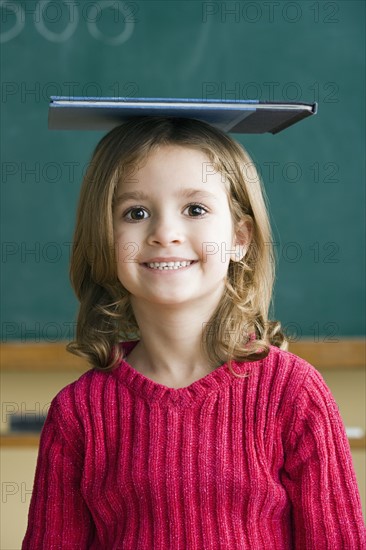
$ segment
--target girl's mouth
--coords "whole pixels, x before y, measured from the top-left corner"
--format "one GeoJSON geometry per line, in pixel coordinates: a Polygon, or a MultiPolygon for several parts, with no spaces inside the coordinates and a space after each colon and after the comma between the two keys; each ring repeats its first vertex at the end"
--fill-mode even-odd
{"type": "Polygon", "coordinates": [[[170,273],[178,271],[182,271],[186,270],[192,266],[193,264],[197,263],[197,259],[196,261],[168,262],[157,262],[147,263],[141,264],[146,268],[153,272],[157,272],[159,273],[164,272],[168,272],[170,273]]]}

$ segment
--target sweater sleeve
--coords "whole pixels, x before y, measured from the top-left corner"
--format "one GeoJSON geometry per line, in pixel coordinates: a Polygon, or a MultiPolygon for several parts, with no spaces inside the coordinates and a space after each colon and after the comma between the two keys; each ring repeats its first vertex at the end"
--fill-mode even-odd
{"type": "Polygon", "coordinates": [[[57,409],[57,395],[51,404],[41,435],[36,468],[32,495],[28,515],[28,525],[22,545],[22,550],[81,550],[90,548],[90,543],[93,539],[94,528],[91,515],[80,491],[80,487],[82,471],[82,457],[77,447],[78,435],[76,429],[72,430],[70,423],[70,410],[60,417],[60,413],[57,409]]]}
{"type": "Polygon", "coordinates": [[[285,464],[282,481],[292,503],[292,517],[294,548],[298,550],[314,549],[331,550],[360,550],[366,548],[365,537],[365,528],[362,513],[361,503],[348,440],[338,407],[330,391],[320,374],[309,364],[310,369],[295,401],[291,425],[285,444],[285,464]]]}

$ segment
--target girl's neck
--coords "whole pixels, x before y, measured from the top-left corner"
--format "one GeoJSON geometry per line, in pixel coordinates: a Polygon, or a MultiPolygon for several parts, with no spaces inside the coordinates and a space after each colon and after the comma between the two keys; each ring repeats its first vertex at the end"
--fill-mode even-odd
{"type": "Polygon", "coordinates": [[[219,365],[211,365],[202,347],[202,331],[209,320],[215,308],[204,308],[201,303],[198,308],[184,306],[169,308],[153,304],[142,303],[132,299],[131,301],[135,316],[140,329],[140,341],[130,353],[127,360],[132,366],[144,374],[156,380],[169,380],[173,382],[191,381],[207,374],[219,365]]]}

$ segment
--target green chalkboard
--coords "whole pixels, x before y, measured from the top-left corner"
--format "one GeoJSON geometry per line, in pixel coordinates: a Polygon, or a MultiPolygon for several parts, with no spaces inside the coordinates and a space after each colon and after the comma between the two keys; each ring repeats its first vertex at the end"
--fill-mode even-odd
{"type": "Polygon", "coordinates": [[[1,112],[2,272],[2,341],[56,341],[73,337],[77,306],[68,278],[68,267],[77,201],[82,175],[92,150],[104,133],[47,130],[48,101],[51,95],[208,98],[319,102],[318,114],[278,134],[238,136],[238,140],[248,149],[262,174],[268,198],[278,263],[272,318],[280,319],[292,340],[305,336],[328,341],[344,336],[364,334],[364,176],[364,44],[365,2],[356,1],[239,2],[82,0],[4,1],[0,2],[2,54],[1,112]]]}

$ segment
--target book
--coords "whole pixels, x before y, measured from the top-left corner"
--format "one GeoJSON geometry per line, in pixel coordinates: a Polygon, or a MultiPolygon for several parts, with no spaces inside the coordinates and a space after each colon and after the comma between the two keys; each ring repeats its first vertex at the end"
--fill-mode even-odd
{"type": "Polygon", "coordinates": [[[218,100],[212,99],[202,100],[198,99],[150,98],[75,97],[53,96],[50,98],[48,123],[49,129],[70,130],[110,130],[126,121],[132,117],[141,116],[174,117],[197,119],[208,123],[228,133],[251,134],[271,133],[275,134],[285,129],[306,117],[316,114],[318,104],[271,102],[252,100],[218,100]]]}

